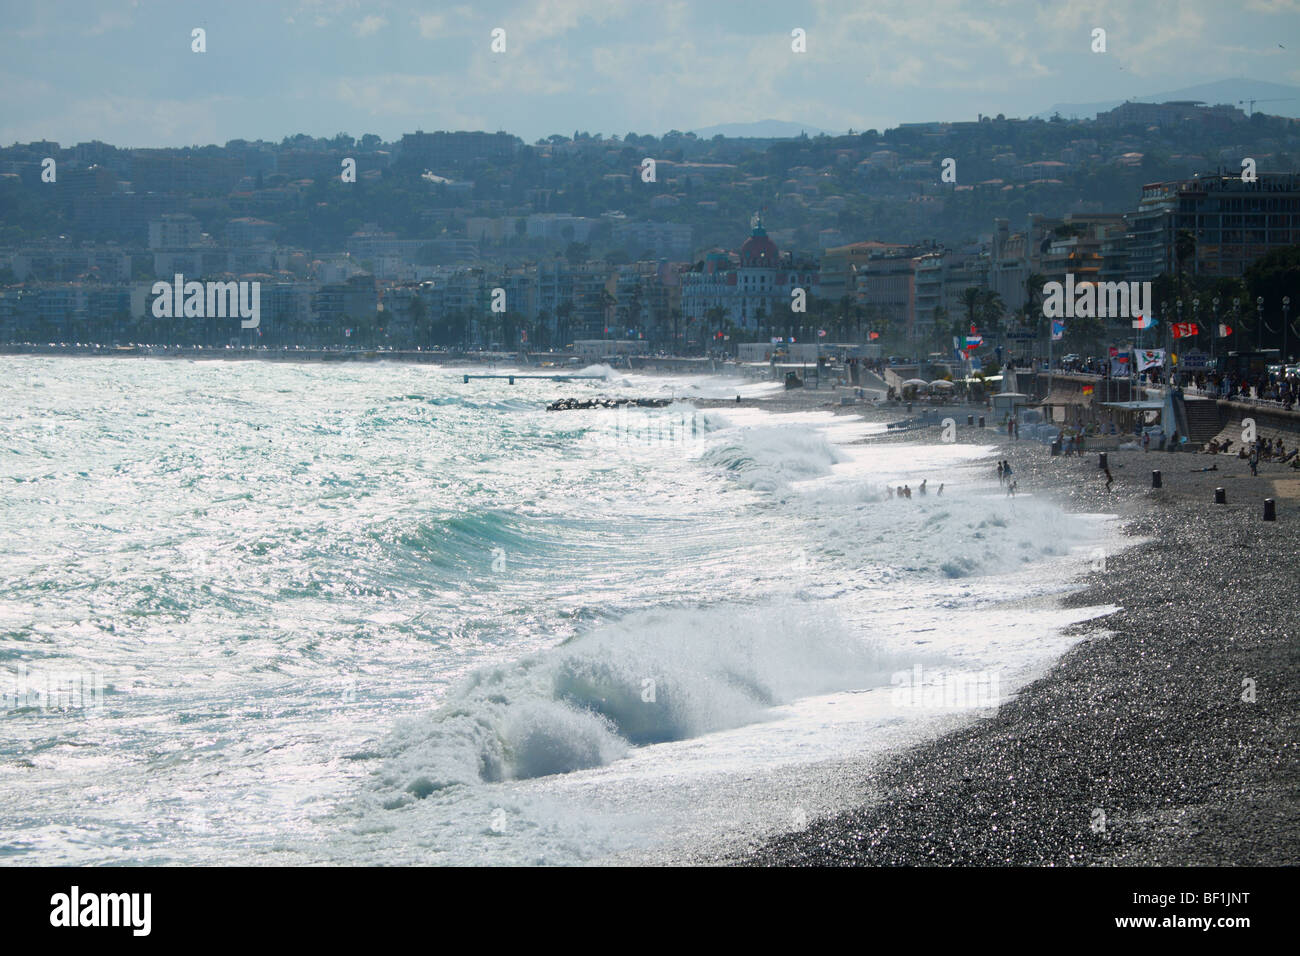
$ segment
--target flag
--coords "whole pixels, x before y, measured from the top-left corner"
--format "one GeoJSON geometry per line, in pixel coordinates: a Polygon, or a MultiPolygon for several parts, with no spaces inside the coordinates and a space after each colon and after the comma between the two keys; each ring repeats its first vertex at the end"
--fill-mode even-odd
{"type": "Polygon", "coordinates": [[[1094,391],[1094,386],[1089,384],[1090,385],[1082,385],[1082,394],[1086,396],[1092,395],[1094,391]]]}
{"type": "Polygon", "coordinates": [[[1226,337],[1231,335],[1233,331],[1230,326],[1221,323],[1219,326],[1219,337],[1226,337]]]}
{"type": "Polygon", "coordinates": [[[879,338],[879,333],[874,331],[869,333],[869,339],[872,340],[879,338]]]}
{"type": "Polygon", "coordinates": [[[966,337],[965,343],[968,350],[976,348],[982,344],[982,337],[975,334],[973,334],[966,337]]]}
{"type": "Polygon", "coordinates": [[[1196,323],[1175,323],[1171,326],[1174,339],[1176,338],[1195,336],[1199,334],[1199,329],[1196,323]]]}
{"type": "Polygon", "coordinates": [[[1144,317],[1139,315],[1132,323],[1133,329],[1146,329],[1151,328],[1157,324],[1157,320],[1151,316],[1144,317]]]}
{"type": "Polygon", "coordinates": [[[1059,341],[1063,339],[1065,328],[1065,322],[1058,320],[1052,320],[1051,337],[1053,341],[1059,341]]]}
{"type": "Polygon", "coordinates": [[[826,332],[825,330],[819,330],[818,333],[818,337],[825,337],[827,333],[826,332]]]}
{"type": "Polygon", "coordinates": [[[1137,351],[1138,371],[1143,371],[1149,368],[1163,366],[1165,355],[1164,350],[1160,349],[1142,349],[1137,351]]]}

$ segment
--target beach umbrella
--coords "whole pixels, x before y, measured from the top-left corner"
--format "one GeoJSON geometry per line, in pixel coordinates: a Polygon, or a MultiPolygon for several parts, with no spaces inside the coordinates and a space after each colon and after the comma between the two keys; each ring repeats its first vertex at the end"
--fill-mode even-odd
{"type": "Polygon", "coordinates": [[[909,379],[902,382],[902,387],[926,387],[930,384],[924,380],[918,379],[909,379]]]}
{"type": "Polygon", "coordinates": [[[936,380],[929,383],[929,387],[934,388],[953,388],[955,387],[954,383],[946,380],[936,380]]]}

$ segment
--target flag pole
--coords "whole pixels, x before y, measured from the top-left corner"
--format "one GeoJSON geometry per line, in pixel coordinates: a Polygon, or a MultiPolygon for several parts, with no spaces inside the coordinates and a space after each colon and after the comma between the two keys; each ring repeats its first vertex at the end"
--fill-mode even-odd
{"type": "MultiPolygon", "coordinates": [[[[1048,353],[1048,379],[1047,400],[1051,400],[1053,376],[1053,347],[1054,335],[1053,322],[1049,316],[1048,330],[1049,334],[1048,353]]],[[[1054,423],[1054,409],[1052,415],[1054,423]]],[[[1049,405],[1049,408],[1055,408],[1049,405]]]]}

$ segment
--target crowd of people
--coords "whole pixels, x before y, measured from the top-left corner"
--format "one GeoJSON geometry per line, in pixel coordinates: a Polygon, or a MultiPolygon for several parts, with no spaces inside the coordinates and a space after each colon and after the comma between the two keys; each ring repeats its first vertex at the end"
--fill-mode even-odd
{"type": "Polygon", "coordinates": [[[1212,440],[1203,447],[1202,452],[1210,454],[1234,454],[1240,459],[1249,461],[1253,474],[1257,474],[1258,463],[1265,461],[1291,465],[1292,468],[1300,469],[1300,448],[1293,447],[1289,452],[1281,438],[1269,439],[1259,437],[1252,443],[1242,443],[1233,450],[1234,443],[1232,439],[1212,440]]]}
{"type": "Polygon", "coordinates": [[[1272,401],[1280,403],[1285,409],[1290,410],[1300,401],[1300,381],[1294,373],[1261,372],[1255,375],[1240,375],[1230,372],[1212,372],[1184,373],[1178,376],[1181,385],[1190,386],[1223,399],[1272,401]]]}

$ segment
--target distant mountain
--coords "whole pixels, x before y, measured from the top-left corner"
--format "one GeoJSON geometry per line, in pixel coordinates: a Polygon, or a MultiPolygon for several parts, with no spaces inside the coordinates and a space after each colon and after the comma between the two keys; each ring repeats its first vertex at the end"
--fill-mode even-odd
{"type": "Polygon", "coordinates": [[[811,137],[827,132],[811,125],[779,120],[765,120],[756,122],[723,124],[692,130],[699,139],[710,139],[719,134],[729,138],[761,138],[768,139],[795,138],[804,133],[811,137]]]}
{"type": "MultiPolygon", "coordinates": [[[[1132,97],[1135,102],[1163,102],[1175,100],[1199,100],[1211,105],[1221,104],[1240,105],[1243,110],[1250,112],[1249,100],[1256,99],[1255,111],[1300,119],[1300,87],[1264,81],[1244,79],[1227,79],[1182,88],[1168,92],[1132,97]]],[[[1055,112],[1065,118],[1092,119],[1097,114],[1121,105],[1123,99],[1090,103],[1060,103],[1035,116],[1048,120],[1055,112]]]]}

